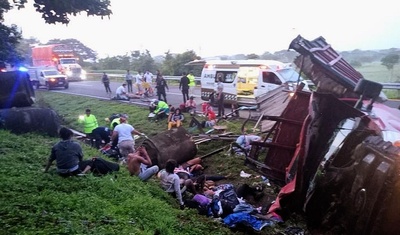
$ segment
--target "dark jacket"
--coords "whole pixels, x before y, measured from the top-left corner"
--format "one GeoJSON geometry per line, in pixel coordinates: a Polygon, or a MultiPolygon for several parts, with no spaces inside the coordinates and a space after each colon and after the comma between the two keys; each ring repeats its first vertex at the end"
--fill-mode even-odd
{"type": "Polygon", "coordinates": [[[65,170],[70,169],[76,166],[78,166],[79,162],[83,160],[83,154],[81,146],[78,143],[71,140],[64,140],[59,142],[52,147],[51,154],[49,158],[50,163],[51,162],[55,160],[56,160],[56,164],[58,169],[60,170],[61,169],[65,170]]]}
{"type": "Polygon", "coordinates": [[[110,81],[108,77],[108,75],[104,74],[102,77],[102,82],[105,83],[109,83],[110,81]]]}
{"type": "Polygon", "coordinates": [[[169,89],[165,79],[161,76],[162,77],[158,77],[156,81],[156,86],[157,92],[161,93],[165,93],[165,88],[169,89]]]}
{"type": "Polygon", "coordinates": [[[190,81],[188,77],[185,75],[183,76],[182,76],[180,80],[179,89],[185,90],[189,90],[189,85],[190,81]]]}

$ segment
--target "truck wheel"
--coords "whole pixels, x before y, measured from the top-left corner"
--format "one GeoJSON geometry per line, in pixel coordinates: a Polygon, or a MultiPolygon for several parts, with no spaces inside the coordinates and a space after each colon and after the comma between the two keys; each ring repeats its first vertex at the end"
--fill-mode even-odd
{"type": "Polygon", "coordinates": [[[40,87],[40,82],[35,82],[34,87],[36,88],[34,89],[39,89],[40,87]]]}
{"type": "Polygon", "coordinates": [[[46,88],[47,90],[51,90],[50,84],[46,82],[46,88]]]}
{"type": "Polygon", "coordinates": [[[70,88],[69,87],[69,83],[66,83],[64,87],[66,89],[70,88]]]}

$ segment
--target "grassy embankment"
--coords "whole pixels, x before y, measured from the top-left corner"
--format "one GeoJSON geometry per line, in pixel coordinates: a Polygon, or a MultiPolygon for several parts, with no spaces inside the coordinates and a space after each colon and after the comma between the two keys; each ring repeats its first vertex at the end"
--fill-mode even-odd
{"type": "MultiPolygon", "coordinates": [[[[2,163],[0,167],[0,184],[2,191],[0,198],[0,234],[197,234],[211,233],[216,234],[232,234],[233,232],[220,223],[204,216],[197,215],[197,211],[187,209],[180,211],[175,200],[160,189],[157,179],[152,179],[148,182],[143,183],[135,177],[131,177],[123,166],[120,171],[115,174],[102,177],[87,176],[64,179],[56,175],[54,165],[48,174],[42,172],[51,147],[58,139],[35,134],[15,135],[1,129],[0,134],[1,143],[0,150],[2,163]]],[[[130,105],[75,96],[39,91],[37,95],[37,105],[52,107],[62,118],[63,124],[75,129],[82,130],[77,121],[78,115],[82,114],[86,108],[92,108],[92,113],[96,115],[101,125],[106,125],[104,118],[113,113],[127,113],[130,117],[129,121],[139,130],[144,132],[151,137],[162,131],[166,130],[166,123],[159,123],[147,122],[148,109],[130,105]]],[[[222,153],[206,159],[206,163],[217,174],[233,173],[237,176],[242,168],[247,172],[254,173],[244,167],[242,158],[225,155],[222,153]]],[[[218,141],[213,141],[208,144],[201,145],[199,149],[199,155],[205,154],[216,148],[226,144],[218,141]]],[[[82,143],[86,158],[100,155],[98,151],[82,143]]],[[[280,227],[266,228],[260,234],[274,234],[284,228],[280,227]]],[[[227,122],[228,127],[237,134],[241,123],[227,122]]],[[[253,179],[239,179],[243,181],[250,181],[253,179]]],[[[236,232],[236,234],[244,234],[248,232],[236,232]]]]}

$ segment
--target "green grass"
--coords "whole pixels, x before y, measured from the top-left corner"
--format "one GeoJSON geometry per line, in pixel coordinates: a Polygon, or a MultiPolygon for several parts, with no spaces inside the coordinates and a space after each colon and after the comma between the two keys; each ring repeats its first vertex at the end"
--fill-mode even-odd
{"type": "Polygon", "coordinates": [[[371,63],[364,64],[360,67],[354,68],[358,71],[363,75],[365,79],[371,80],[373,81],[387,83],[400,81],[400,65],[395,65],[392,72],[389,70],[379,62],[375,62],[371,63]]]}
{"type": "MultiPolygon", "coordinates": [[[[148,182],[142,182],[135,177],[131,177],[125,167],[121,167],[120,172],[102,177],[87,176],[81,177],[63,178],[57,175],[53,166],[49,173],[43,173],[43,169],[47,161],[52,145],[56,143],[59,139],[35,134],[14,135],[4,130],[0,130],[0,157],[2,161],[0,165],[0,186],[2,190],[0,197],[0,234],[193,234],[197,235],[206,233],[219,234],[249,234],[253,231],[245,230],[232,231],[213,219],[202,215],[198,215],[196,210],[189,209],[179,210],[176,200],[164,192],[159,185],[158,179],[153,178],[148,182]]],[[[126,113],[130,116],[129,121],[135,128],[152,136],[167,129],[167,123],[154,123],[147,120],[148,109],[126,104],[42,91],[37,91],[37,106],[52,107],[62,118],[63,125],[82,131],[82,128],[77,121],[79,115],[83,114],[86,108],[92,109],[92,113],[96,115],[101,125],[107,125],[104,119],[112,113],[126,113]]],[[[244,158],[228,155],[224,151],[205,159],[204,164],[212,174],[234,175],[233,179],[226,181],[238,185],[245,182],[251,183],[260,179],[243,179],[238,176],[241,169],[256,176],[258,174],[243,166],[244,158]]],[[[202,155],[208,153],[213,149],[228,145],[230,142],[212,141],[207,144],[200,144],[198,154],[202,155]]],[[[243,120],[237,121],[227,121],[222,125],[227,125],[230,131],[238,134],[243,120]]],[[[82,143],[85,159],[100,155],[98,151],[82,143]]],[[[261,234],[274,234],[283,230],[286,226],[278,226],[264,229],[261,234]]],[[[295,218],[294,222],[287,221],[287,225],[300,224],[305,223],[295,218]]],[[[189,116],[183,125],[188,126],[189,116]]],[[[255,123],[248,123],[250,128],[255,123]]]]}

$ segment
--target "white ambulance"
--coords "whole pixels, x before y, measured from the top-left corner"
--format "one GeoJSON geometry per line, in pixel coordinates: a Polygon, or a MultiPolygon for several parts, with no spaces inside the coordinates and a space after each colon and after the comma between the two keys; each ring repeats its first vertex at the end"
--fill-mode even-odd
{"type": "MultiPolygon", "coordinates": [[[[201,76],[201,96],[202,100],[209,101],[210,97],[216,90],[218,76],[222,78],[224,89],[224,102],[227,104],[237,104],[241,100],[245,101],[246,104],[254,103],[257,97],[261,96],[272,90],[277,88],[282,85],[287,85],[289,90],[298,84],[303,81],[303,80],[297,71],[288,64],[279,61],[271,60],[212,60],[206,61],[202,60],[198,60],[187,63],[187,65],[203,65],[203,68],[201,76]]],[[[305,89],[308,89],[307,85],[305,83],[305,89]]]]}

